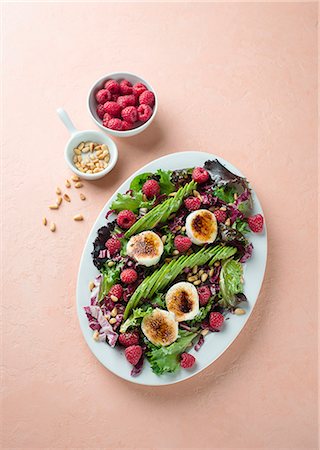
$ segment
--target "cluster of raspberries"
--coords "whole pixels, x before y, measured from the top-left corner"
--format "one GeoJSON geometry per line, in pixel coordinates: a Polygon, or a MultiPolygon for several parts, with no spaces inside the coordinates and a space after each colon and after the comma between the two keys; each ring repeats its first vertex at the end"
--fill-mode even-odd
{"type": "Polygon", "coordinates": [[[143,123],[149,120],[152,115],[155,102],[155,97],[153,92],[149,91],[145,85],[141,83],[137,83],[133,85],[127,80],[118,81],[113,79],[109,79],[105,83],[103,88],[96,92],[95,97],[98,104],[96,110],[98,116],[102,121],[103,126],[118,131],[126,131],[139,126],[143,123]]]}

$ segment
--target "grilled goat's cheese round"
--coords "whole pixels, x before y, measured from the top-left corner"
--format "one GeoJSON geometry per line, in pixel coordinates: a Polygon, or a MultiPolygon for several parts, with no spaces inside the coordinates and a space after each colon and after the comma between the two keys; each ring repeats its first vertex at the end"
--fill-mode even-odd
{"type": "Polygon", "coordinates": [[[171,312],[163,310],[156,308],[148,315],[144,317],[141,324],[141,328],[144,334],[150,342],[155,345],[168,346],[176,340],[178,336],[178,324],[174,316],[171,312]]]}
{"type": "Polygon", "coordinates": [[[218,229],[216,217],[210,210],[200,209],[189,214],[186,219],[186,232],[188,236],[193,243],[197,245],[201,245],[214,242],[217,236],[218,229]]]}
{"type": "Polygon", "coordinates": [[[133,258],[140,264],[148,267],[157,264],[159,261],[163,252],[163,245],[162,241],[158,235],[152,231],[145,231],[131,237],[127,244],[127,255],[133,258]]]}
{"type": "Polygon", "coordinates": [[[178,322],[190,320],[194,318],[199,311],[199,298],[197,290],[193,284],[186,282],[178,282],[171,287],[167,292],[166,297],[166,303],[167,309],[175,315],[175,317],[178,322]]]}

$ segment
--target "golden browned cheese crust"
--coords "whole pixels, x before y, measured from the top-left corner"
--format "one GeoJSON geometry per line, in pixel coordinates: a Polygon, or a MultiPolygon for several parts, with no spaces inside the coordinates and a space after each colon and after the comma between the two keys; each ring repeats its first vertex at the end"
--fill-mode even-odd
{"type": "Polygon", "coordinates": [[[194,300],[190,296],[190,291],[188,292],[185,288],[180,288],[174,292],[174,293],[167,302],[167,306],[170,311],[174,313],[178,321],[184,314],[186,314],[193,310],[194,300]]]}
{"type": "Polygon", "coordinates": [[[148,330],[148,336],[151,341],[160,344],[164,345],[171,341],[174,341],[176,337],[176,331],[173,324],[166,320],[166,318],[158,311],[154,310],[150,315],[144,318],[143,323],[145,329],[148,330]]]}
{"type": "Polygon", "coordinates": [[[130,251],[138,257],[141,256],[148,256],[153,257],[158,255],[160,246],[159,242],[155,237],[150,234],[141,236],[140,235],[132,237],[132,243],[130,246],[130,251]]]}
{"type": "Polygon", "coordinates": [[[209,239],[217,230],[217,226],[216,222],[212,218],[212,214],[208,211],[203,211],[196,215],[193,219],[191,223],[191,227],[193,231],[195,238],[201,241],[205,241],[209,239]]]}

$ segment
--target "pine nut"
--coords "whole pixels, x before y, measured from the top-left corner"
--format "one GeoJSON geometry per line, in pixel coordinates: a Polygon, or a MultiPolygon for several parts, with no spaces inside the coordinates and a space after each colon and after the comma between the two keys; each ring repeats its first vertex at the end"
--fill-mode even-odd
{"type": "Polygon", "coordinates": [[[90,143],[89,145],[89,149],[91,153],[92,152],[94,148],[94,143],[90,143]]]}
{"type": "Polygon", "coordinates": [[[56,227],[55,223],[51,223],[50,226],[50,230],[51,232],[55,232],[56,228],[56,227]]]}
{"type": "Polygon", "coordinates": [[[189,276],[187,279],[188,282],[193,282],[197,280],[197,276],[189,276]]]}
{"type": "Polygon", "coordinates": [[[87,146],[82,149],[82,153],[88,153],[90,151],[90,147],[88,146],[87,146]]]}
{"type": "Polygon", "coordinates": [[[93,281],[90,281],[89,286],[89,290],[92,291],[94,289],[95,285],[93,281]]]}
{"type": "Polygon", "coordinates": [[[67,195],[69,194],[64,194],[63,197],[65,201],[70,202],[71,202],[71,200],[69,196],[67,195]]]}
{"type": "Polygon", "coordinates": [[[223,206],[219,209],[222,211],[227,211],[227,208],[224,206],[223,206]]]}
{"type": "Polygon", "coordinates": [[[77,159],[80,164],[82,161],[82,156],[78,156],[77,159]]]}
{"type": "Polygon", "coordinates": [[[78,145],[78,149],[81,150],[84,148],[84,142],[82,142],[78,145]]]}
{"type": "Polygon", "coordinates": [[[111,312],[111,316],[113,317],[116,317],[117,313],[118,312],[116,307],[115,306],[111,312]]]}
{"type": "Polygon", "coordinates": [[[165,236],[164,234],[161,238],[162,242],[165,243],[167,238],[166,234],[165,236]]]}
{"type": "Polygon", "coordinates": [[[176,194],[176,192],[173,192],[169,194],[169,197],[174,197],[176,194]]]}
{"type": "Polygon", "coordinates": [[[197,190],[193,190],[193,195],[197,198],[201,199],[201,195],[200,194],[197,190]]]}
{"type": "Polygon", "coordinates": [[[56,204],[54,205],[49,205],[49,208],[53,210],[55,210],[59,208],[60,207],[56,204]]]}
{"type": "Polygon", "coordinates": [[[92,170],[89,170],[86,172],[92,174],[92,170]]]}
{"type": "Polygon", "coordinates": [[[186,227],[184,225],[181,229],[181,232],[185,232],[186,231],[186,227]]]}
{"type": "Polygon", "coordinates": [[[207,273],[203,273],[201,276],[201,281],[204,282],[207,280],[208,276],[208,274],[207,273]]]}
{"type": "Polygon", "coordinates": [[[244,315],[246,312],[244,309],[240,308],[236,308],[234,312],[236,315],[244,315]]]}
{"type": "Polygon", "coordinates": [[[81,188],[83,185],[80,181],[78,182],[76,182],[74,186],[76,187],[74,188],[81,188]]]}
{"type": "Polygon", "coordinates": [[[74,151],[75,154],[77,155],[81,155],[81,150],[79,148],[75,148],[74,151]]]}
{"type": "Polygon", "coordinates": [[[75,175],[72,175],[71,179],[73,179],[71,180],[75,182],[80,181],[80,179],[77,175],[73,174],[75,175]]]}
{"type": "Polygon", "coordinates": [[[115,295],[111,295],[110,297],[113,302],[117,302],[119,300],[115,295]]]}
{"type": "Polygon", "coordinates": [[[77,163],[78,159],[76,155],[73,157],[73,162],[76,163],[77,163]]]}
{"type": "Polygon", "coordinates": [[[86,198],[84,194],[82,193],[80,193],[80,198],[82,201],[86,200],[86,198]]]}
{"type": "Polygon", "coordinates": [[[197,286],[201,284],[201,280],[197,280],[192,283],[196,286],[197,286]]]}
{"type": "Polygon", "coordinates": [[[177,249],[173,251],[173,255],[178,255],[179,253],[179,251],[177,249]]]}
{"type": "Polygon", "coordinates": [[[114,266],[115,262],[114,261],[110,261],[107,263],[108,267],[110,267],[114,266]]]}
{"type": "Polygon", "coordinates": [[[203,329],[205,330],[202,330],[200,334],[203,336],[206,336],[208,334],[209,330],[207,329],[203,329]]]}
{"type": "Polygon", "coordinates": [[[102,150],[108,150],[108,148],[106,144],[102,144],[101,147],[102,150]]]}
{"type": "Polygon", "coordinates": [[[219,267],[220,265],[220,261],[216,261],[214,264],[215,267],[219,267]]]}
{"type": "Polygon", "coordinates": [[[231,222],[229,217],[225,222],[226,227],[227,226],[230,226],[231,222]]]}
{"type": "Polygon", "coordinates": [[[193,267],[192,272],[194,274],[196,274],[198,270],[198,266],[197,265],[193,267]]]}
{"type": "Polygon", "coordinates": [[[56,193],[57,195],[61,195],[61,190],[58,186],[56,189],[56,193]]]}
{"type": "Polygon", "coordinates": [[[114,317],[110,319],[109,322],[111,325],[116,323],[117,319],[116,321],[116,317],[115,319],[114,317]]]}
{"type": "Polygon", "coordinates": [[[210,269],[209,273],[209,277],[212,277],[214,273],[214,269],[212,269],[214,268],[210,269]]]}
{"type": "Polygon", "coordinates": [[[198,273],[199,276],[201,276],[204,272],[203,268],[202,270],[201,268],[198,273]]]}
{"type": "Polygon", "coordinates": [[[108,154],[104,159],[106,163],[108,163],[110,159],[110,157],[108,154]]]}
{"type": "Polygon", "coordinates": [[[179,225],[175,228],[176,231],[180,231],[182,227],[179,225]]]}
{"type": "Polygon", "coordinates": [[[67,179],[65,183],[65,186],[68,188],[72,187],[71,186],[70,181],[67,179]]]}
{"type": "Polygon", "coordinates": [[[47,220],[45,216],[44,216],[42,220],[43,225],[46,226],[47,224],[47,220]]]}
{"type": "Polygon", "coordinates": [[[96,341],[100,340],[99,339],[99,334],[98,330],[95,330],[93,334],[93,339],[96,341]]]}
{"type": "Polygon", "coordinates": [[[74,216],[73,219],[75,221],[82,221],[84,219],[82,215],[80,214],[78,214],[74,216]]]}
{"type": "Polygon", "coordinates": [[[93,171],[93,173],[97,173],[101,171],[100,170],[99,168],[95,168],[93,171]]]}
{"type": "Polygon", "coordinates": [[[234,193],[234,199],[237,200],[238,198],[238,194],[236,193],[234,193]]]}

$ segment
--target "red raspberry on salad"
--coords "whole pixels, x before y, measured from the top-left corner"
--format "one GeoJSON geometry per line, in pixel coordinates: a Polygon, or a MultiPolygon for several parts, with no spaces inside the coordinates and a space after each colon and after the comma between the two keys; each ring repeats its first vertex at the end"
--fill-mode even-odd
{"type": "Polygon", "coordinates": [[[226,221],[227,217],[227,216],[226,212],[219,209],[218,209],[214,211],[214,214],[216,218],[217,222],[224,223],[226,221]]]}
{"type": "Polygon", "coordinates": [[[133,269],[126,269],[124,270],[123,270],[120,276],[122,282],[126,284],[130,284],[134,283],[137,279],[138,275],[136,271],[133,269]]]}
{"type": "Polygon", "coordinates": [[[137,107],[138,117],[140,121],[145,122],[149,120],[152,115],[153,110],[152,109],[149,105],[141,104],[138,108],[137,107]]]}
{"type": "Polygon", "coordinates": [[[181,253],[188,251],[192,244],[192,242],[188,237],[180,235],[177,235],[174,240],[174,244],[177,250],[181,253]]]}
{"type": "Polygon", "coordinates": [[[120,83],[120,93],[123,95],[128,95],[133,93],[133,88],[131,83],[127,80],[122,80],[120,83]]]}
{"type": "Polygon", "coordinates": [[[211,292],[209,286],[205,285],[198,288],[197,287],[197,291],[198,293],[200,306],[206,306],[211,296],[211,292]]]}
{"type": "Polygon", "coordinates": [[[209,178],[209,173],[204,168],[200,167],[196,167],[193,171],[192,173],[192,177],[194,181],[200,184],[205,183],[209,178]]]}
{"type": "Polygon", "coordinates": [[[122,95],[124,96],[119,96],[117,100],[117,105],[118,103],[119,107],[123,109],[130,106],[134,106],[136,103],[136,99],[134,95],[122,95]]]}
{"type": "Polygon", "coordinates": [[[196,360],[194,356],[190,354],[186,353],[182,353],[181,355],[180,366],[183,368],[191,368],[194,364],[196,360]]]}
{"type": "Polygon", "coordinates": [[[110,91],[109,91],[105,89],[100,89],[96,94],[96,99],[99,104],[103,104],[108,101],[111,100],[111,95],[110,91]]]}
{"type": "Polygon", "coordinates": [[[105,112],[103,116],[103,123],[102,121],[103,126],[108,127],[108,125],[109,121],[113,118],[110,114],[105,112]]]}
{"type": "Polygon", "coordinates": [[[155,102],[155,98],[153,92],[149,91],[150,90],[145,90],[139,97],[139,103],[148,105],[151,107],[153,106],[155,102]]]}
{"type": "Polygon", "coordinates": [[[121,108],[120,105],[116,102],[111,101],[107,101],[104,105],[105,112],[109,113],[112,117],[117,117],[119,116],[121,112],[121,108]]]}
{"type": "Polygon", "coordinates": [[[106,82],[104,86],[105,89],[109,90],[111,94],[118,94],[120,90],[120,88],[119,84],[116,80],[112,79],[107,81],[106,82]]]}
{"type": "Polygon", "coordinates": [[[124,229],[128,229],[135,223],[136,219],[136,217],[134,213],[130,210],[124,210],[120,211],[117,217],[117,223],[120,227],[124,229]]]}
{"type": "Polygon", "coordinates": [[[199,209],[201,205],[201,201],[199,198],[190,196],[192,197],[185,198],[184,203],[186,207],[189,211],[194,211],[199,209]]]}
{"type": "Polygon", "coordinates": [[[111,297],[111,296],[115,296],[119,301],[122,297],[123,293],[123,289],[121,285],[119,284],[114,284],[109,291],[108,295],[111,297]]]}
{"type": "Polygon", "coordinates": [[[126,347],[127,347],[139,344],[139,333],[136,331],[132,331],[134,332],[128,332],[120,334],[118,340],[120,344],[126,347]]]}
{"type": "Polygon", "coordinates": [[[125,351],[125,354],[126,358],[130,364],[135,365],[137,364],[140,359],[142,355],[142,347],[139,345],[132,345],[128,347],[127,347],[125,351]]]}
{"type": "Polygon", "coordinates": [[[221,313],[217,312],[211,312],[209,318],[209,322],[210,328],[214,330],[215,331],[220,331],[221,328],[224,322],[224,317],[221,313]]]}
{"type": "Polygon", "coordinates": [[[263,227],[264,221],[263,217],[261,214],[257,214],[248,218],[248,224],[251,231],[258,233],[263,231],[263,227]]]}
{"type": "Polygon", "coordinates": [[[117,118],[113,118],[109,120],[107,124],[107,128],[113,129],[114,130],[121,131],[122,129],[122,120],[121,120],[117,118]]]}
{"type": "Polygon", "coordinates": [[[153,198],[154,196],[158,196],[160,193],[160,187],[159,183],[155,180],[152,179],[147,181],[143,184],[142,191],[149,199],[153,198]]]}
{"type": "Polygon", "coordinates": [[[147,90],[147,87],[142,83],[135,83],[133,86],[133,93],[138,96],[140,96],[143,92],[147,90]]]}
{"type": "Polygon", "coordinates": [[[138,120],[138,114],[137,109],[133,106],[128,106],[121,111],[121,115],[124,121],[126,121],[132,124],[138,120]]]}
{"type": "Polygon", "coordinates": [[[121,242],[118,238],[114,237],[111,238],[107,240],[105,245],[106,247],[109,251],[111,256],[112,256],[118,252],[121,248],[121,242]]]}

